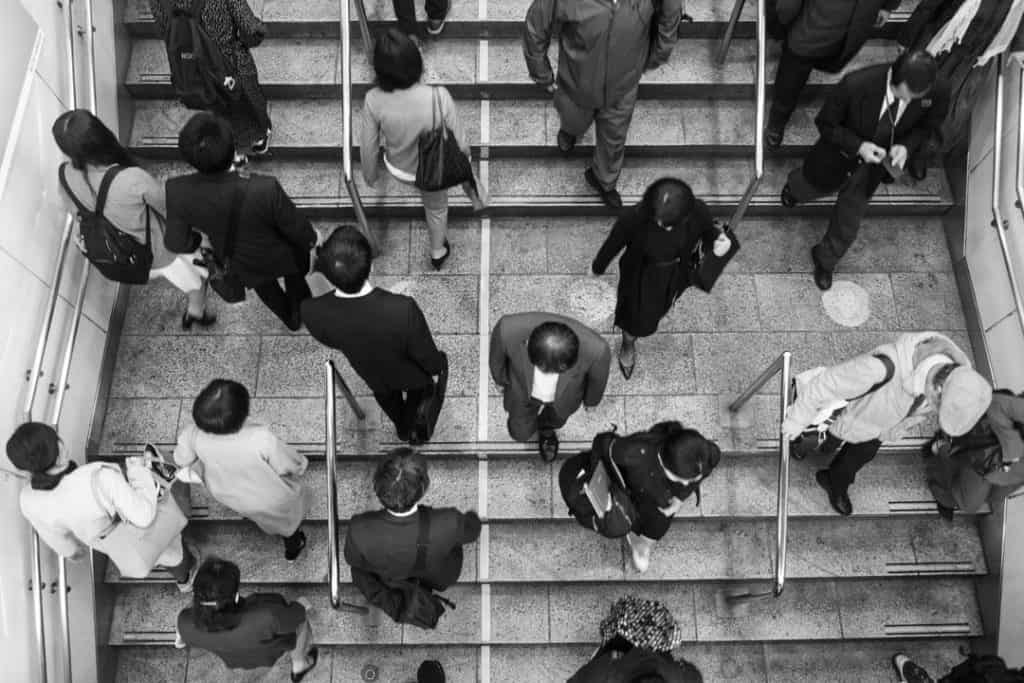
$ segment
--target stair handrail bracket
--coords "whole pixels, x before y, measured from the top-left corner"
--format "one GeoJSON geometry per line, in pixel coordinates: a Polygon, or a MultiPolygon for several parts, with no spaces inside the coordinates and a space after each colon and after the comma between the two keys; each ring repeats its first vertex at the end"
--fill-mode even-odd
{"type": "Polygon", "coordinates": [[[756,593],[748,592],[725,598],[729,602],[738,602],[769,597],[780,597],[785,587],[788,538],[790,442],[783,432],[782,426],[793,398],[792,363],[792,353],[786,350],[778,356],[764,372],[734,401],[728,407],[730,412],[735,413],[742,409],[753,396],[770,380],[777,374],[780,376],[779,406],[780,410],[778,429],[779,439],[779,454],[776,520],[776,546],[774,558],[774,583],[771,593],[756,593]]]}

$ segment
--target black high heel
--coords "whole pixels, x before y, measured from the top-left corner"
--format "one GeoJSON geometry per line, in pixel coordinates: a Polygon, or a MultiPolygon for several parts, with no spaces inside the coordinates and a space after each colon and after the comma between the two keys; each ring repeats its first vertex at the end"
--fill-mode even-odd
{"type": "Polygon", "coordinates": [[[193,316],[186,311],[183,315],[181,323],[182,329],[187,331],[191,329],[194,323],[199,325],[204,328],[212,325],[217,321],[217,316],[208,312],[204,311],[203,315],[199,317],[193,316]]]}
{"type": "Polygon", "coordinates": [[[622,361],[618,359],[618,365],[621,372],[625,380],[629,380],[631,377],[635,368],[635,362],[628,366],[624,365],[622,361]]]}
{"type": "Polygon", "coordinates": [[[441,270],[444,264],[451,255],[451,249],[449,241],[445,238],[444,245],[446,250],[444,255],[439,258],[435,258],[431,257],[431,261],[433,268],[437,271],[441,270]]]}

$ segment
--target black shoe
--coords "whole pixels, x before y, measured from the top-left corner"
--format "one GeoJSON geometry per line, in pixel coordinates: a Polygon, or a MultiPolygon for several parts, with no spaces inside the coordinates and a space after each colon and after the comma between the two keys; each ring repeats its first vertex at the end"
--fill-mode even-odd
{"type": "Polygon", "coordinates": [[[199,317],[193,316],[186,311],[182,318],[181,325],[182,329],[187,331],[191,329],[194,323],[199,325],[202,327],[208,327],[214,324],[217,319],[216,315],[204,311],[203,315],[199,317]]]}
{"type": "Polygon", "coordinates": [[[949,523],[953,522],[956,508],[944,506],[940,503],[936,502],[936,506],[938,514],[942,519],[949,523]]]}
{"type": "Polygon", "coordinates": [[[783,207],[792,209],[796,207],[798,203],[797,199],[792,193],[791,189],[788,183],[782,189],[780,197],[781,203],[783,207]]]}
{"type": "Polygon", "coordinates": [[[557,146],[560,152],[565,156],[569,156],[575,147],[577,141],[576,137],[560,129],[557,134],[557,146]]]}
{"type": "Polygon", "coordinates": [[[539,436],[538,445],[538,451],[543,461],[547,463],[553,462],[557,458],[559,449],[559,440],[555,431],[542,431],[539,436]]]}
{"type": "Polygon", "coordinates": [[[298,532],[284,539],[285,549],[285,559],[290,562],[295,561],[301,554],[306,545],[306,535],[301,531],[298,532]]]}
{"type": "Polygon", "coordinates": [[[436,660],[426,660],[418,667],[416,683],[446,683],[446,674],[440,662],[436,660]]]}
{"type": "Polygon", "coordinates": [[[784,129],[774,128],[770,126],[766,126],[764,133],[764,140],[766,147],[770,150],[776,150],[780,148],[783,140],[784,133],[784,129]]]}
{"type": "Polygon", "coordinates": [[[613,209],[621,209],[623,205],[621,197],[616,189],[606,189],[601,186],[593,172],[593,170],[588,168],[585,172],[585,180],[599,195],[606,206],[613,209]]]}
{"type": "Polygon", "coordinates": [[[288,329],[292,331],[297,331],[301,328],[302,324],[301,317],[301,313],[300,309],[296,309],[291,315],[289,319],[285,324],[288,329]]]}
{"type": "Polygon", "coordinates": [[[311,665],[301,672],[297,674],[293,672],[290,673],[290,680],[294,683],[298,683],[302,681],[305,676],[317,666],[318,660],[318,648],[314,646],[309,651],[308,655],[313,661],[311,665]]]}
{"type": "Polygon", "coordinates": [[[446,19],[451,7],[451,2],[448,0],[444,14],[441,19],[434,19],[428,18],[426,29],[427,33],[432,36],[439,36],[442,32],[446,23],[446,19]]]}
{"type": "Polygon", "coordinates": [[[908,164],[907,172],[914,180],[921,181],[927,177],[927,160],[920,158],[912,158],[908,164]]]}
{"type": "Polygon", "coordinates": [[[618,364],[620,371],[623,376],[625,380],[629,380],[631,377],[635,368],[635,361],[631,364],[627,366],[620,360],[618,360],[618,364]]]}
{"type": "Polygon", "coordinates": [[[836,492],[833,488],[831,482],[830,475],[828,470],[819,470],[815,476],[817,483],[827,492],[830,504],[837,513],[843,516],[847,516],[851,515],[853,511],[852,504],[848,496],[847,492],[836,492]]]}
{"type": "Polygon", "coordinates": [[[831,288],[833,281],[833,273],[820,265],[814,255],[814,250],[812,247],[811,254],[811,258],[814,265],[814,271],[813,275],[816,286],[823,291],[827,291],[831,288]]]}
{"type": "Polygon", "coordinates": [[[435,271],[440,271],[444,264],[451,254],[451,249],[449,241],[445,238],[444,245],[446,250],[444,255],[439,258],[435,258],[431,257],[431,263],[435,271]]]}
{"type": "Polygon", "coordinates": [[[264,137],[254,142],[251,147],[251,151],[254,156],[259,157],[266,155],[269,151],[269,147],[272,130],[268,128],[264,137]]]}

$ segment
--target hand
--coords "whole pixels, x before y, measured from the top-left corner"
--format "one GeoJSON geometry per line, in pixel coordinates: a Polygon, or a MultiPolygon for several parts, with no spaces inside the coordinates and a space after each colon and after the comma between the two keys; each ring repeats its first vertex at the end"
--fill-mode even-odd
{"type": "Polygon", "coordinates": [[[226,76],[223,83],[224,87],[229,91],[233,91],[235,87],[236,83],[235,79],[230,76],[226,76]]]}
{"type": "Polygon", "coordinates": [[[888,11],[883,9],[879,11],[875,22],[874,27],[879,28],[885,25],[888,21],[891,13],[888,11]]]}
{"type": "Polygon", "coordinates": [[[716,239],[713,245],[713,251],[714,255],[721,258],[725,256],[731,247],[731,241],[725,232],[723,230],[716,239]]]}
{"type": "Polygon", "coordinates": [[[889,152],[890,159],[893,166],[899,168],[904,168],[908,158],[908,149],[903,145],[893,145],[889,152]]]}
{"type": "Polygon", "coordinates": [[[869,141],[864,141],[860,146],[858,150],[858,154],[863,161],[870,164],[879,164],[886,156],[886,150],[879,146],[869,141]]]}
{"type": "Polygon", "coordinates": [[[552,82],[552,83],[546,86],[545,89],[549,94],[552,94],[558,90],[558,86],[557,83],[552,82]]]}

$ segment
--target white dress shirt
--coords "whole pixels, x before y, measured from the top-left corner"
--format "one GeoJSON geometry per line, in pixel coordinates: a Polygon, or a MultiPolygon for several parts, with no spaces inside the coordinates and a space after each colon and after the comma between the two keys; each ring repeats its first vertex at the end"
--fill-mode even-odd
{"type": "MultiPolygon", "coordinates": [[[[893,92],[891,80],[892,76],[891,67],[887,74],[886,87],[886,91],[879,114],[879,120],[886,116],[886,111],[896,99],[895,93],[893,92]]],[[[897,125],[905,112],[908,104],[907,100],[900,100],[898,106],[896,115],[893,122],[893,129],[897,125]]]]}
{"type": "Polygon", "coordinates": [[[531,396],[543,403],[552,403],[555,397],[559,373],[545,373],[534,365],[533,382],[531,396]]]}
{"type": "Polygon", "coordinates": [[[352,294],[344,292],[338,289],[335,289],[335,296],[339,298],[357,298],[365,296],[372,292],[374,288],[368,280],[367,280],[359,292],[352,294]]]}

